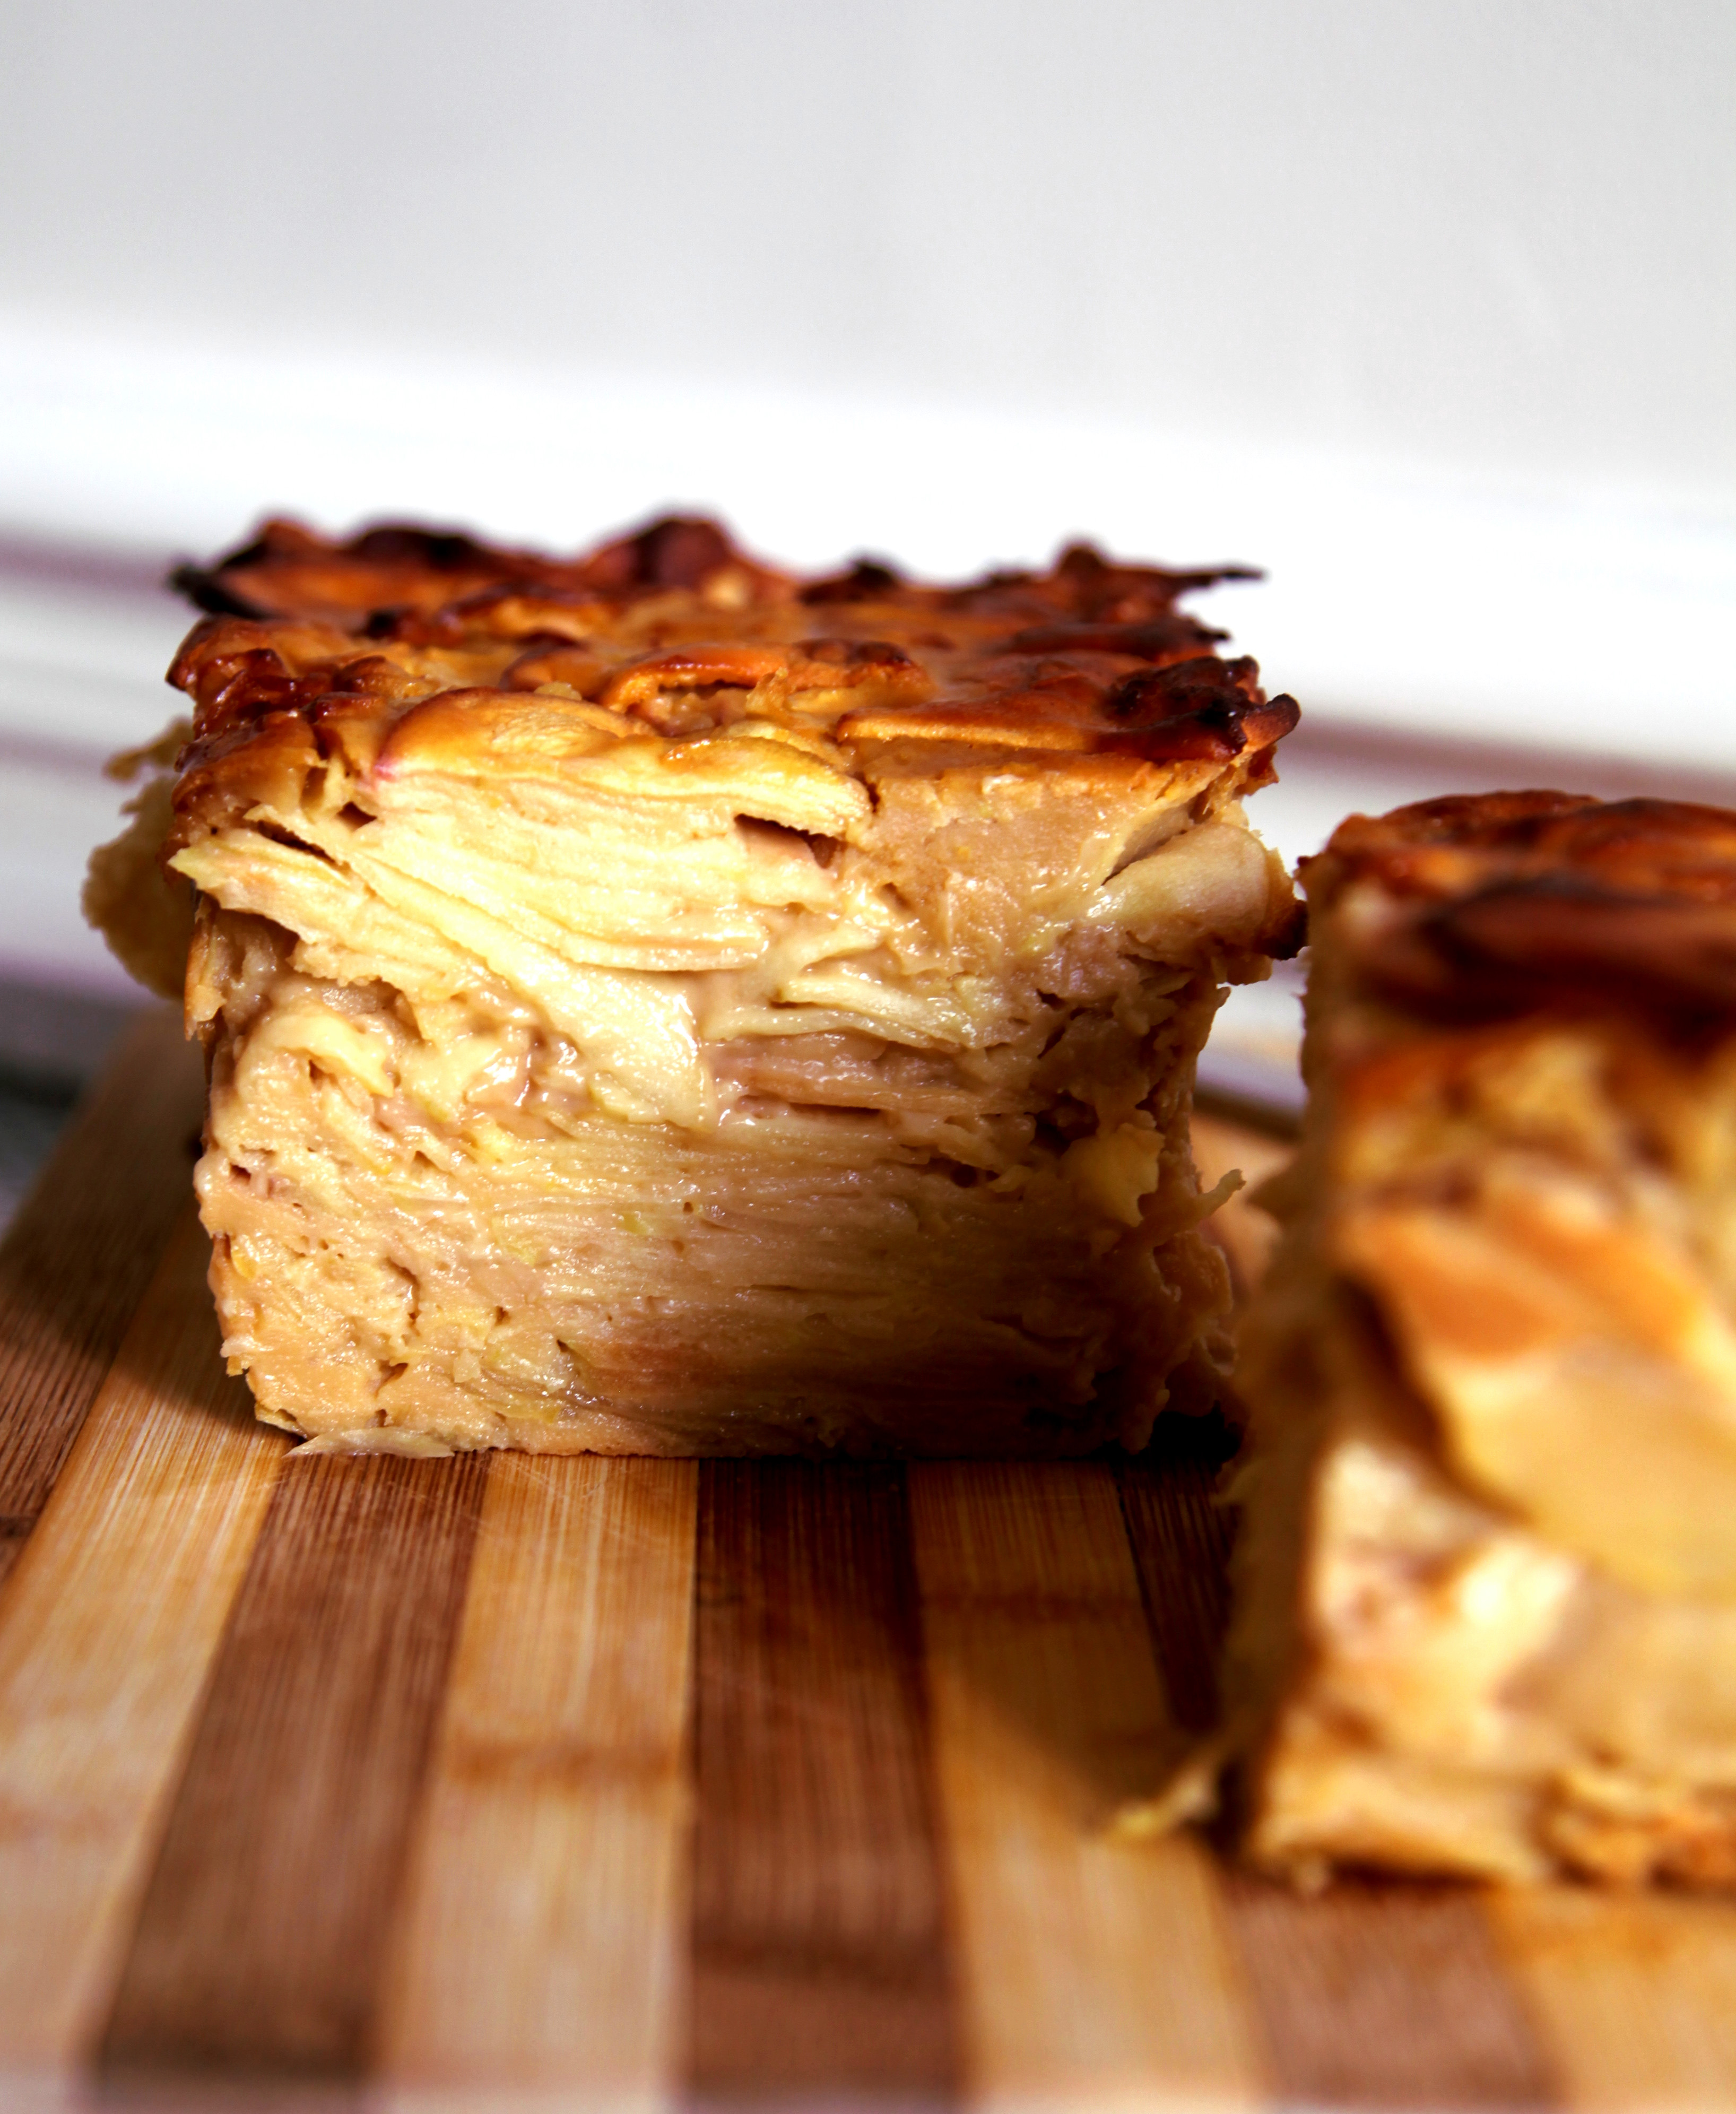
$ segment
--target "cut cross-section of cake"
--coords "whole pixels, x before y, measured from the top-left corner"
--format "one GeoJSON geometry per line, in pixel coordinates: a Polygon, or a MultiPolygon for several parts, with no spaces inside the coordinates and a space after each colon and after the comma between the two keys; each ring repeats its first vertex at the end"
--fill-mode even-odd
{"type": "Polygon", "coordinates": [[[1307,1882],[1341,1862],[1528,1881],[1567,1871],[1616,1882],[1736,1883],[1736,815],[1693,806],[1533,793],[1441,800],[1341,826],[1322,857],[1303,863],[1312,942],[1304,1064],[1311,1098],[1302,1151],[1272,1197],[1287,1231],[1245,1325],[1240,1387],[1252,1412],[1227,1685],[1252,1856],[1307,1882]]]}
{"type": "Polygon", "coordinates": [[[1254,979],[1296,940],[1297,909],[1283,868],[1243,822],[1240,796],[1272,777],[1272,748],[1297,716],[1176,603],[1222,573],[1174,574],[1070,549],[1051,571],[924,587],[875,563],[807,580],[746,559],[711,523],[670,519],[573,561],[488,548],[464,537],[388,528],[336,545],[286,523],[183,584],[208,609],[171,671],[195,707],[170,800],[147,790],[132,838],[98,856],[89,905],[139,954],[168,927],[138,904],[138,866],[158,843],[197,903],[185,1003],[211,1059],[209,1117],[198,1182],[227,1353],[268,1419],[332,1444],[697,1453],[850,1451],[991,1456],[1140,1445],[1164,1404],[1210,1398],[1228,1300],[1188,1148],[1193,1065],[1226,982],[1254,979]]]}

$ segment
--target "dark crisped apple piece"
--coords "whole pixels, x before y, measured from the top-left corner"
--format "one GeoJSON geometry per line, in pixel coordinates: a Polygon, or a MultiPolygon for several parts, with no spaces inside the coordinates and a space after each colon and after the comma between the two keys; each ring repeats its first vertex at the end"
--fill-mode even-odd
{"type": "Polygon", "coordinates": [[[667,1453],[1062,1453],[1143,1442],[1159,1408],[1215,1387],[1227,1293],[1188,1150],[1192,1068],[1225,982],[1258,977],[1295,937],[1295,908],[1284,872],[1242,821],[1240,796],[1272,777],[1272,747],[1297,716],[1176,604],[1217,574],[1175,574],[1070,550],[1052,571],[920,587],[876,565],[808,580],[746,560],[710,523],[670,519],[574,561],[490,549],[468,538],[392,528],[336,545],[286,523],[185,584],[208,608],[171,671],[196,712],[174,787],[167,864],[199,892],[185,1003],[211,1056],[210,1112],[198,1183],[227,1352],[267,1418],[333,1445],[667,1453]]]}
{"type": "Polygon", "coordinates": [[[1308,1882],[1340,1862],[1528,1882],[1568,1873],[1610,1882],[1736,1883],[1736,816],[1701,807],[1536,793],[1442,800],[1343,824],[1321,858],[1304,863],[1312,963],[1304,1062],[1311,1098],[1302,1151],[1272,1200],[1287,1229],[1245,1322],[1240,1387],[1252,1415],[1227,1685],[1253,1859],[1308,1882]]]}

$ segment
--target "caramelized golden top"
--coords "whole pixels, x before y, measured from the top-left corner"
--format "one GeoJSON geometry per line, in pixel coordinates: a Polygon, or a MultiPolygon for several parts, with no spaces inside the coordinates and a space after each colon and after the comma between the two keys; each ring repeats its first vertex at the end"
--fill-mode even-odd
{"type": "Polygon", "coordinates": [[[1679,1025],[1736,1010],[1736,814],[1707,807],[1646,798],[1606,803],[1583,796],[1541,791],[1443,798],[1399,809],[1382,817],[1351,817],[1301,872],[1314,917],[1332,914],[1336,949],[1352,977],[1384,998],[1428,1011],[1492,1018],[1555,1004],[1664,1010],[1679,1025]]]}
{"type": "Polygon", "coordinates": [[[669,517],[574,559],[495,548],[460,534],[384,526],[340,544],[283,520],[208,569],[183,568],[176,581],[209,615],[188,638],[170,675],[197,708],[176,803],[183,828],[249,797],[263,771],[318,754],[362,773],[391,766],[398,723],[421,707],[420,737],[480,750],[501,739],[504,706],[531,696],[627,721],[679,744],[745,721],[761,721],[818,741],[862,775],[929,773],[1002,753],[1036,764],[1044,755],[1229,767],[1245,787],[1270,778],[1269,750],[1300,716],[1292,698],[1266,698],[1252,660],[1220,658],[1216,633],[1176,607],[1187,591],[1243,574],[1231,567],[1183,573],[1111,561],[1086,546],[1070,547],[1048,573],[1000,572],[960,586],[920,585],[871,561],[836,575],[805,579],[745,556],[711,521],[669,517]]]}

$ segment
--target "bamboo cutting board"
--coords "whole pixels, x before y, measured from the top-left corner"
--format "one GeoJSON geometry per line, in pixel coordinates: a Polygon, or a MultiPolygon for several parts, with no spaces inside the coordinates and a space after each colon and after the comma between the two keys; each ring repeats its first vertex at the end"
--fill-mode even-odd
{"type": "MultiPolygon", "coordinates": [[[[279,2107],[305,2100],[432,2110],[769,2099],[889,2107],[917,2103],[1638,2108],[1736,2104],[1736,1904],[1359,1883],[1304,1901],[1232,1872],[1197,1837],[1134,1845],[1103,1825],[1208,1720],[1227,1530],[1199,1430],[1139,1465],[845,1467],[587,1460],[298,1458],[222,1371],[186,1186],[199,1078],[167,1015],[144,1018],[0,1252],[0,2104],[50,2107],[130,2100],[279,2107]]],[[[1221,1128],[1203,1140],[1213,1156],[1270,1149],[1221,1128]]]]}

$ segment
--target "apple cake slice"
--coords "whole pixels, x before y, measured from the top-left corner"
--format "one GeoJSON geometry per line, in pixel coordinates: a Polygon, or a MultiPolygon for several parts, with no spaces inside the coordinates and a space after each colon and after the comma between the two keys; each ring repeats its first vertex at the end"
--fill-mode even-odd
{"type": "Polygon", "coordinates": [[[1736,815],[1693,806],[1530,793],[1446,799],[1345,823],[1304,872],[1312,940],[1304,1062],[1311,1100],[1301,1152],[1271,1199],[1287,1230],[1245,1323],[1240,1386],[1252,1416],[1227,1686],[1254,1860],[1309,1882],[1339,1861],[1528,1882],[1566,1872],[1612,1881],[1736,1882],[1736,815]]]}
{"type": "Polygon", "coordinates": [[[1192,1069],[1226,982],[1257,978],[1297,937],[1288,878],[1240,813],[1297,713],[1176,604],[1222,574],[1165,572],[1071,548],[1051,571],[924,587],[875,563],[806,580],[749,561],[710,522],[672,519],[572,561],[394,527],[334,544],[286,522],[184,584],[208,610],[171,672],[194,707],[170,794],[147,787],[131,838],[98,856],[91,911],[140,951],[167,921],[139,911],[139,866],[162,850],[196,904],[184,997],[210,1057],[209,1119],[197,1181],[227,1353],[267,1419],[333,1445],[697,1453],[850,1451],[991,1456],[1142,1445],[1158,1410],[1214,1387],[1227,1295],[1188,1149],[1192,1069]]]}

